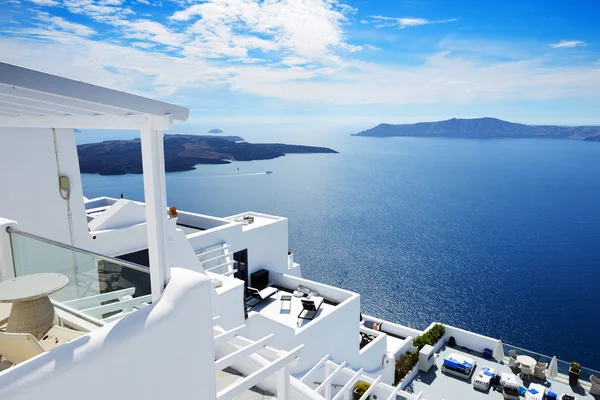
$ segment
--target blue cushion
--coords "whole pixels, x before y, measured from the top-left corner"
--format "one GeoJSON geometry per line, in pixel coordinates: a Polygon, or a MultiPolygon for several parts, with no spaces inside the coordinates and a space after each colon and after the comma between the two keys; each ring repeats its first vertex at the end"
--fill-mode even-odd
{"type": "Polygon", "coordinates": [[[520,396],[524,396],[526,393],[527,389],[525,387],[521,386],[520,387],[519,385],[518,392],[520,396]]]}
{"type": "Polygon", "coordinates": [[[528,390],[530,393],[535,394],[533,395],[540,393],[534,388],[532,388],[528,390]]]}

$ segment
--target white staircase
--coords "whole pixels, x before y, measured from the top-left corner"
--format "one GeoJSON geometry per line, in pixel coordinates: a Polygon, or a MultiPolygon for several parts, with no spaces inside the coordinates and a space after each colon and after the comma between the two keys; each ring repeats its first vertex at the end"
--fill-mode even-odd
{"type": "Polygon", "coordinates": [[[290,351],[277,350],[268,346],[274,337],[273,333],[258,340],[251,340],[239,335],[245,327],[244,325],[228,330],[218,326],[218,317],[213,320],[214,324],[215,367],[217,379],[217,387],[216,400],[230,400],[236,398],[258,398],[245,392],[254,389],[255,394],[257,388],[265,392],[272,392],[275,396],[260,395],[267,399],[274,397],[281,400],[291,400],[290,379],[288,364],[296,360],[304,345],[301,345],[290,351]],[[242,375],[232,382],[229,368],[230,368],[242,375]]]}
{"type": "Polygon", "coordinates": [[[196,253],[196,256],[200,262],[205,271],[209,271],[218,274],[229,276],[235,274],[238,270],[234,269],[235,262],[233,259],[233,253],[229,252],[230,245],[224,242],[221,242],[204,248],[196,253]]]}

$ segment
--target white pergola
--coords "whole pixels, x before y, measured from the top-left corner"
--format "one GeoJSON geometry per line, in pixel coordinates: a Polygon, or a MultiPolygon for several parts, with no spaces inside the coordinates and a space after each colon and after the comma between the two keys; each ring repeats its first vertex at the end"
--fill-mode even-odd
{"type": "Polygon", "coordinates": [[[165,227],[166,221],[166,196],[163,131],[171,128],[173,120],[186,121],[189,115],[189,110],[183,107],[44,73],[0,62],[0,127],[15,128],[125,129],[130,130],[139,130],[141,134],[143,173],[152,292],[152,297],[155,301],[163,290],[170,276],[170,269],[167,264],[165,227]]]}

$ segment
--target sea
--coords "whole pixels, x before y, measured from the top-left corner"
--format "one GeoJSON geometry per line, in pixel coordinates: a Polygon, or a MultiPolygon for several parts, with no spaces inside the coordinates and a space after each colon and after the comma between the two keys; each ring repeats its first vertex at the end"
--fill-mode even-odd
{"type": "MultiPolygon", "coordinates": [[[[226,133],[239,135],[250,141],[329,146],[340,154],[292,155],[265,161],[237,162],[226,165],[198,165],[195,171],[167,173],[168,206],[221,217],[253,210],[289,218],[289,246],[302,266],[303,277],[360,293],[362,312],[423,330],[434,320],[480,333],[520,347],[600,370],[600,144],[576,140],[516,139],[367,138],[349,136],[350,132],[320,133],[294,132],[245,134],[242,130],[226,133]]],[[[85,197],[120,196],[143,201],[143,184],[141,175],[105,176],[86,174],[82,176],[85,197]]],[[[78,143],[115,138],[77,133],[78,143]]]]}

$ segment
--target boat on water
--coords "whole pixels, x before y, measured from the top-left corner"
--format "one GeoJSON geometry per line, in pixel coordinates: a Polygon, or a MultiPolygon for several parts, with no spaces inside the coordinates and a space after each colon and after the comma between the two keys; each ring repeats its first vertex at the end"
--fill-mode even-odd
{"type": "Polygon", "coordinates": [[[420,330],[361,313],[361,294],[303,277],[301,264],[289,248],[288,218],[248,210],[225,218],[176,209],[177,198],[167,203],[164,162],[163,131],[189,118],[186,108],[6,64],[0,62],[0,89],[3,105],[0,114],[0,148],[6,149],[0,161],[2,192],[0,199],[0,395],[1,399],[103,399],[111,395],[117,398],[230,400],[236,398],[335,400],[352,398],[430,400],[495,396],[475,391],[468,381],[438,373],[445,359],[463,360],[499,374],[516,373],[544,380],[546,391],[585,398],[599,392],[597,371],[581,367],[577,386],[569,386],[568,363],[503,343],[500,338],[489,337],[438,322],[420,330]],[[110,197],[84,198],[73,129],[140,130],[145,202],[110,197]],[[97,391],[99,376],[109,387],[97,391]]]}
{"type": "Polygon", "coordinates": [[[272,174],[274,172],[269,170],[264,173],[268,174],[272,174]]]}

